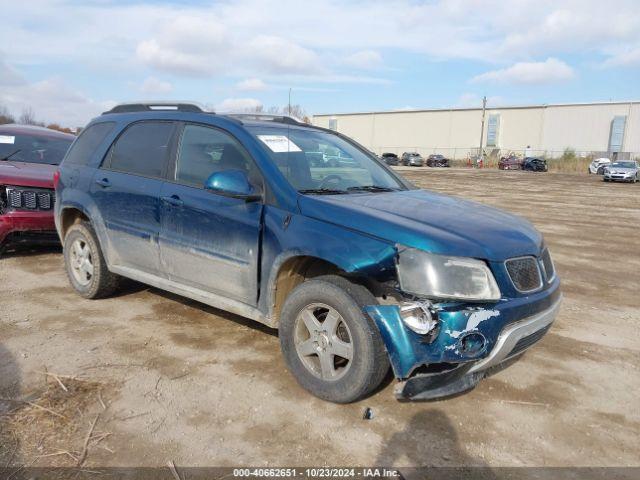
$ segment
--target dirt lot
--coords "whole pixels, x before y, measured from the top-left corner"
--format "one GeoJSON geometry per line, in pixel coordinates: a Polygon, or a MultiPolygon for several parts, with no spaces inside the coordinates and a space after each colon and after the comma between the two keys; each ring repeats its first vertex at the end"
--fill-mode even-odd
{"type": "Polygon", "coordinates": [[[640,185],[605,184],[596,176],[432,169],[402,169],[408,178],[421,186],[494,205],[527,217],[544,233],[562,279],[566,302],[551,332],[512,367],[481,383],[473,392],[445,401],[426,403],[398,403],[392,396],[393,380],[373,396],[357,404],[342,406],[322,402],[303,391],[286,371],[275,333],[237,317],[142,285],[132,285],[115,298],[90,302],[75,295],[66,280],[59,251],[17,252],[0,260],[0,398],[0,411],[13,411],[0,417],[0,464],[74,465],[83,461],[86,466],[183,465],[217,466],[350,465],[615,466],[640,464],[640,242],[640,185]],[[365,406],[373,409],[373,420],[361,419],[365,406]],[[68,392],[46,371],[77,378],[58,377],[68,392]],[[9,401],[18,397],[32,404],[9,401]]]}

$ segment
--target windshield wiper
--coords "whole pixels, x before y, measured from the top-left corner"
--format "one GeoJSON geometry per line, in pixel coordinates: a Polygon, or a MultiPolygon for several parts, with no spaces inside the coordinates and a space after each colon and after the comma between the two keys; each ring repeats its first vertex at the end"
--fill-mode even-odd
{"type": "Polygon", "coordinates": [[[15,151],[1,158],[0,157],[0,161],[5,161],[7,160],[21,151],[21,149],[19,149],[15,151]]]}
{"type": "Polygon", "coordinates": [[[376,185],[366,185],[362,186],[354,186],[346,188],[349,191],[353,191],[357,192],[357,191],[380,192],[388,192],[397,191],[397,189],[393,188],[380,186],[376,185]]]}
{"type": "Polygon", "coordinates": [[[344,190],[332,189],[321,188],[318,188],[314,189],[309,189],[299,190],[299,193],[306,194],[318,194],[323,195],[321,194],[328,195],[343,194],[348,193],[344,190]]]}

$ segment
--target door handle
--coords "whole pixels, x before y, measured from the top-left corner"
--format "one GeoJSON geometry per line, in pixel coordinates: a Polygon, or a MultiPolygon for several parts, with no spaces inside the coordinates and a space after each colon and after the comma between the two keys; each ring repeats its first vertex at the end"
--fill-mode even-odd
{"type": "Polygon", "coordinates": [[[97,180],[96,179],[96,183],[102,187],[106,188],[107,187],[111,186],[111,185],[110,181],[106,178],[101,179],[97,180]]]}
{"type": "Polygon", "coordinates": [[[182,206],[184,202],[176,195],[171,195],[173,196],[169,196],[161,197],[161,201],[162,201],[173,206],[182,206]]]}

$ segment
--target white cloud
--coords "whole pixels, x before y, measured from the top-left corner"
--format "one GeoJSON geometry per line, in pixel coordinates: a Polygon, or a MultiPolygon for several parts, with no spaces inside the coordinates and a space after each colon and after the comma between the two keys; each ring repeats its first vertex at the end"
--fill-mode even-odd
{"type": "Polygon", "coordinates": [[[153,3],[149,0],[130,2],[95,1],[70,3],[66,0],[34,0],[29,2],[5,2],[2,15],[13,20],[3,27],[1,35],[11,47],[12,55],[27,61],[47,57],[89,60],[99,58],[101,63],[127,59],[138,50],[145,63],[165,69],[187,65],[192,70],[245,69],[250,60],[245,55],[259,32],[267,38],[281,38],[281,44],[290,44],[322,56],[324,51],[333,51],[343,58],[353,52],[390,48],[422,53],[434,58],[461,58],[505,63],[577,52],[606,53],[640,41],[640,11],[635,0],[558,0],[554,1],[526,0],[506,2],[502,0],[467,0],[419,2],[408,0],[369,3],[322,0],[303,2],[295,0],[238,0],[233,2],[153,3]],[[215,59],[218,54],[235,59],[232,63],[220,62],[213,65],[193,64],[194,59],[215,59]]]}
{"type": "Polygon", "coordinates": [[[267,89],[267,84],[258,78],[249,78],[244,80],[237,83],[236,85],[236,89],[242,91],[262,91],[267,89]]]}
{"type": "Polygon", "coordinates": [[[291,73],[296,74],[316,74],[322,72],[321,63],[316,53],[293,42],[279,36],[259,35],[249,42],[247,52],[247,54],[256,58],[260,65],[268,71],[283,74],[291,73]]]}
{"type": "Polygon", "coordinates": [[[217,106],[216,104],[215,110],[219,112],[233,112],[254,111],[259,108],[263,106],[262,101],[252,98],[228,98],[220,102],[217,106]]]}
{"type": "Polygon", "coordinates": [[[381,67],[383,63],[382,56],[377,51],[371,50],[362,50],[350,55],[345,58],[344,63],[347,65],[360,69],[372,69],[381,67]]]}
{"type": "Polygon", "coordinates": [[[224,66],[218,57],[230,47],[224,25],[214,19],[207,19],[196,16],[182,15],[176,18],[164,22],[153,37],[139,42],[136,49],[137,56],[142,62],[159,70],[188,75],[207,75],[224,66]]]}
{"type": "Polygon", "coordinates": [[[602,66],[607,68],[612,67],[629,67],[640,66],[640,47],[628,50],[613,55],[608,58],[603,62],[602,66]]]}
{"type": "Polygon", "coordinates": [[[0,86],[12,86],[21,85],[27,82],[22,75],[15,68],[8,64],[0,56],[0,86]]]}
{"type": "Polygon", "coordinates": [[[572,68],[564,62],[555,58],[549,58],[543,62],[519,62],[507,68],[490,71],[484,73],[476,76],[470,80],[474,83],[487,82],[507,84],[538,84],[555,83],[569,80],[574,78],[575,74],[572,68]]]}
{"type": "Polygon", "coordinates": [[[100,102],[93,100],[82,93],[72,88],[61,77],[54,77],[33,83],[24,83],[12,86],[6,86],[0,89],[0,104],[6,106],[16,117],[24,110],[29,108],[33,110],[37,120],[47,123],[54,122],[66,126],[73,127],[85,125],[88,119],[98,115],[102,112],[111,108],[116,103],[110,100],[100,102]]]}
{"type": "MultiPolygon", "coordinates": [[[[14,68],[28,65],[30,86],[53,75],[64,75],[67,84],[77,79],[98,79],[85,84],[89,98],[101,92],[110,91],[104,86],[111,81],[117,96],[132,89],[113,80],[124,71],[129,78],[144,78],[169,71],[176,90],[199,81],[211,85],[216,77],[234,82],[258,77],[271,86],[281,85],[313,89],[328,84],[386,84],[390,77],[382,73],[377,77],[362,75],[363,69],[383,67],[382,72],[391,72],[396,58],[401,58],[410,76],[413,64],[437,60],[470,60],[490,65],[476,81],[534,81],[555,81],[572,76],[572,67],[562,62],[554,67],[531,59],[605,58],[604,67],[638,66],[640,38],[640,11],[637,0],[515,0],[434,0],[427,2],[404,0],[361,2],[278,0],[236,0],[232,2],[155,2],[148,0],[131,2],[111,1],[34,0],[2,3],[3,18],[12,19],[0,28],[0,45],[9,45],[0,61],[0,96],[9,96],[3,85],[11,83],[13,93],[24,80],[14,68]],[[506,64],[511,66],[495,77],[495,69],[506,64]],[[383,60],[377,52],[386,52],[383,60]]],[[[46,102],[56,103],[57,91],[46,102]]],[[[59,99],[60,111],[65,107],[59,99]]]]}
{"type": "Polygon", "coordinates": [[[155,77],[147,77],[139,87],[139,91],[146,94],[165,94],[171,92],[173,89],[173,85],[169,82],[160,80],[155,77]]]}
{"type": "Polygon", "coordinates": [[[210,73],[211,67],[208,62],[205,62],[197,55],[186,53],[160,45],[157,40],[153,39],[141,42],[136,49],[137,56],[145,63],[159,70],[181,74],[187,74],[204,75],[210,73]]]}

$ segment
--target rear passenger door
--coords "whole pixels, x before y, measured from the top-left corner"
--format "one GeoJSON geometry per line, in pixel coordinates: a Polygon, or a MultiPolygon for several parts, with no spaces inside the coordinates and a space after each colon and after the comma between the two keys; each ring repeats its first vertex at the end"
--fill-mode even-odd
{"type": "Polygon", "coordinates": [[[160,227],[160,191],[173,145],[176,123],[164,121],[141,121],[130,125],[116,140],[107,154],[100,169],[96,170],[92,184],[93,197],[103,219],[107,232],[108,247],[105,252],[110,264],[158,275],[160,270],[158,238],[160,227]]]}
{"type": "Polygon", "coordinates": [[[250,202],[217,194],[204,188],[205,181],[212,173],[227,170],[244,170],[257,191],[262,191],[262,178],[253,160],[237,140],[225,131],[212,127],[186,123],[183,129],[175,159],[161,193],[161,220],[160,249],[162,266],[171,280],[252,305],[257,303],[257,283],[262,202],[250,202]]]}

